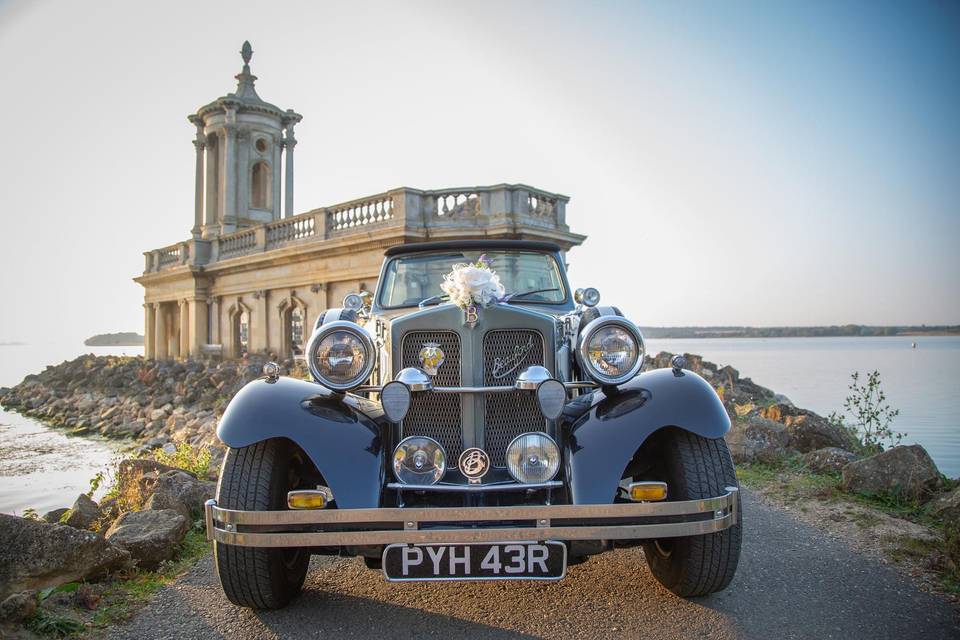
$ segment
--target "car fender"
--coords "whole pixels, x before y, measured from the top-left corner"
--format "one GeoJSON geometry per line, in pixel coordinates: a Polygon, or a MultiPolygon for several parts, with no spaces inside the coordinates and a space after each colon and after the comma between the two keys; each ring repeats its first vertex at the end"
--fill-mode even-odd
{"type": "Polygon", "coordinates": [[[612,501],[623,472],[637,450],[652,433],[664,427],[674,426],[710,439],[723,437],[730,428],[730,420],[715,390],[702,378],[693,372],[658,369],[640,375],[610,393],[596,391],[573,401],[571,405],[579,404],[579,408],[565,412],[570,435],[567,441],[565,455],[572,502],[576,504],[608,503],[612,501]]]}
{"type": "Polygon", "coordinates": [[[251,382],[241,389],[230,402],[217,427],[217,435],[223,443],[232,448],[240,448],[273,438],[286,438],[297,444],[311,459],[332,491],[338,508],[378,508],[383,481],[383,440],[377,419],[383,414],[379,404],[350,394],[338,395],[316,384],[292,378],[281,377],[275,380],[259,379],[251,382]]]}

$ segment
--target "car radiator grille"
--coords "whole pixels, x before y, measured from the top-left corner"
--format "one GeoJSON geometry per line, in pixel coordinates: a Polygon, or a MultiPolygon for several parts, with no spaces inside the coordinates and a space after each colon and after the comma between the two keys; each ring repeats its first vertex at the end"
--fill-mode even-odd
{"type": "MultiPolygon", "coordinates": [[[[403,436],[421,435],[433,438],[442,445],[450,461],[455,465],[462,449],[461,397],[457,394],[442,394],[426,392],[413,394],[409,411],[402,424],[403,436]]],[[[422,367],[418,356],[423,344],[432,343],[439,345],[445,355],[444,362],[439,366],[437,375],[432,378],[436,386],[461,386],[460,366],[461,356],[460,339],[457,333],[446,331],[412,331],[404,335],[402,345],[402,367],[422,367]]]]}
{"type": "MultiPolygon", "coordinates": [[[[506,467],[506,449],[514,438],[525,432],[546,430],[547,426],[533,393],[515,391],[504,393],[491,393],[484,396],[483,425],[483,447],[496,467],[506,467]]],[[[413,394],[410,408],[402,424],[402,437],[417,435],[428,436],[438,441],[447,453],[448,464],[454,465],[464,447],[464,431],[472,433],[474,425],[463,425],[461,396],[457,394],[424,392],[413,394]]],[[[491,330],[483,336],[483,386],[512,386],[520,373],[528,366],[545,363],[544,340],[539,332],[530,330],[491,330]]],[[[435,343],[444,351],[445,358],[433,380],[435,386],[461,386],[461,337],[453,331],[427,331],[413,330],[402,336],[401,367],[422,367],[418,353],[425,343],[435,343]]]]}
{"type": "MultiPolygon", "coordinates": [[[[490,455],[493,466],[506,467],[505,455],[508,446],[515,437],[525,432],[546,430],[546,422],[540,411],[534,392],[515,392],[487,394],[485,398],[485,414],[484,449],[490,455]]],[[[527,366],[544,364],[544,352],[543,339],[539,332],[528,330],[493,330],[485,334],[483,342],[484,386],[512,385],[527,366]]]]}

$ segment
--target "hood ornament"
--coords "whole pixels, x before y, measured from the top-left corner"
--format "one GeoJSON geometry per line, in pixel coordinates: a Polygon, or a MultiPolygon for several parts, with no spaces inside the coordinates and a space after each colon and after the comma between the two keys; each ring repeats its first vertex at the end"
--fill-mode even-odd
{"type": "Polygon", "coordinates": [[[438,343],[432,342],[424,344],[419,352],[418,357],[424,371],[431,376],[436,376],[438,372],[438,368],[445,362],[445,355],[438,343]]]}

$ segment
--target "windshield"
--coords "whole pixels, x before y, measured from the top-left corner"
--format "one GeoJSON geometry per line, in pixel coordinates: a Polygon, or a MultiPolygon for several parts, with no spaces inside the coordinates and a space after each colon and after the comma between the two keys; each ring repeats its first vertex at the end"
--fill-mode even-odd
{"type": "Polygon", "coordinates": [[[383,308],[391,308],[416,306],[423,300],[443,295],[439,285],[443,282],[443,276],[451,271],[454,264],[476,262],[484,253],[491,262],[491,267],[498,275],[508,297],[513,296],[518,303],[562,304],[567,300],[567,295],[557,262],[551,254],[510,250],[490,250],[486,251],[457,251],[425,254],[415,253],[396,257],[388,265],[382,281],[378,301],[383,308]]]}

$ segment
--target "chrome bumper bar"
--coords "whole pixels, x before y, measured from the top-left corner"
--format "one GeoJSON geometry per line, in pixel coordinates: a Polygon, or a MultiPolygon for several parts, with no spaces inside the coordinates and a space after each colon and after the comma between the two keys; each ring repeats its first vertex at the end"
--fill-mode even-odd
{"type": "Polygon", "coordinates": [[[464,543],[517,541],[650,539],[710,534],[729,528],[738,522],[738,488],[727,486],[725,494],[713,498],[674,502],[616,504],[441,508],[394,508],[281,511],[243,511],[220,508],[214,499],[205,504],[207,539],[226,544],[253,547],[303,547],[405,543],[464,543]],[[697,517],[685,522],[643,522],[671,516],[697,517]]]}

